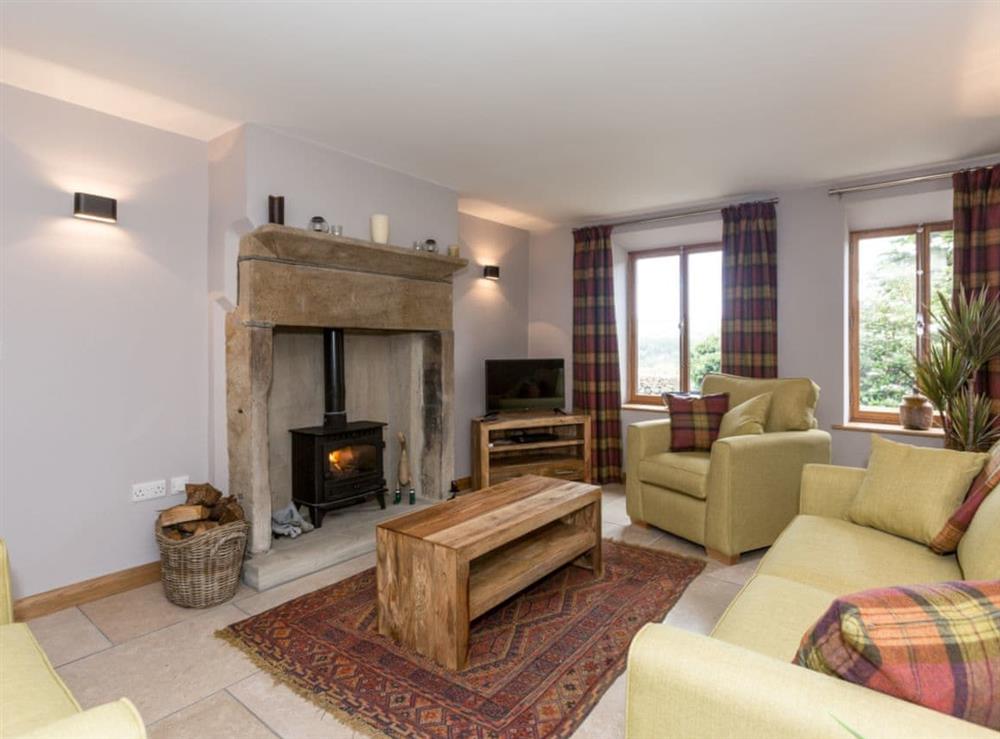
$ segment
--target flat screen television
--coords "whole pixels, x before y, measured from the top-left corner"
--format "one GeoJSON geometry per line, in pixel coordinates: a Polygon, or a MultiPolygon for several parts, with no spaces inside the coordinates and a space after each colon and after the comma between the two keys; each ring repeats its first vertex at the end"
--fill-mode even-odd
{"type": "Polygon", "coordinates": [[[565,372],[563,359],[513,359],[509,360],[486,360],[486,414],[518,411],[563,409],[565,402],[565,372]]]}

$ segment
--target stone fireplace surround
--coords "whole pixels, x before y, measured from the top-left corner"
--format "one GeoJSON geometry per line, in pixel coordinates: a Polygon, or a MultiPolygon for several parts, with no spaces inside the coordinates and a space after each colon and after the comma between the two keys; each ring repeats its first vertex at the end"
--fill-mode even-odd
{"type": "Polygon", "coordinates": [[[320,352],[293,375],[279,373],[276,383],[275,369],[296,361],[295,351],[312,352],[318,328],[335,327],[347,330],[347,378],[348,418],[361,420],[360,414],[386,414],[383,418],[369,418],[388,422],[386,476],[395,479],[396,431],[406,433],[417,492],[428,499],[445,497],[453,476],[454,456],[453,439],[454,356],[452,314],[452,274],[466,266],[467,260],[269,224],[241,237],[238,261],[238,304],[226,319],[227,422],[230,492],[240,498],[251,524],[249,550],[254,556],[270,550],[272,502],[280,505],[289,482],[279,476],[288,474],[282,443],[291,427],[289,414],[308,412],[314,406],[317,424],[323,414],[322,381],[312,383],[309,366],[323,360],[320,352]],[[286,338],[300,334],[298,343],[286,338]],[[359,356],[352,362],[351,346],[359,356]]]}

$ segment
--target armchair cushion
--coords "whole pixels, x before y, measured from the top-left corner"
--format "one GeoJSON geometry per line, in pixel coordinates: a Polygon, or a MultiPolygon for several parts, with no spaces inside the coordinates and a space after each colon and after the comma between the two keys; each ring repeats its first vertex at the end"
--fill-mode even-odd
{"type": "Polygon", "coordinates": [[[710,457],[710,452],[666,452],[648,457],[640,462],[638,468],[641,481],[686,494],[702,500],[706,499],[710,457]]]}
{"type": "Polygon", "coordinates": [[[718,438],[724,438],[741,435],[762,434],[766,424],[772,397],[772,393],[764,393],[730,408],[721,420],[718,438]]]}
{"type": "Polygon", "coordinates": [[[760,394],[770,392],[772,397],[764,432],[806,430],[816,427],[815,412],[820,390],[819,386],[807,378],[784,378],[766,379],[748,378],[718,373],[710,373],[704,377],[701,390],[703,394],[729,393],[731,407],[743,403],[760,394]]]}
{"type": "Polygon", "coordinates": [[[848,517],[852,522],[927,544],[940,532],[964,499],[972,483],[983,467],[988,455],[914,446],[890,441],[873,435],[871,456],[865,478],[849,510],[848,517]]]}
{"type": "Polygon", "coordinates": [[[712,445],[718,437],[720,424],[723,416],[729,409],[729,399],[727,394],[711,395],[704,395],[698,398],[690,398],[672,394],[667,394],[666,399],[671,421],[671,443],[670,450],[674,452],[693,451],[710,451],[712,445]]]}

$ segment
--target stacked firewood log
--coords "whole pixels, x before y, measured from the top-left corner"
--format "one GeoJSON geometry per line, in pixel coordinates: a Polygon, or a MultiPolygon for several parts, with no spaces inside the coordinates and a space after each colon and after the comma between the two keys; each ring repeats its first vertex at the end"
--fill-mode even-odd
{"type": "Polygon", "coordinates": [[[170,539],[177,541],[189,538],[227,523],[244,520],[246,514],[234,496],[223,496],[221,492],[208,483],[186,484],[186,502],[161,511],[159,521],[163,535],[170,539]]]}

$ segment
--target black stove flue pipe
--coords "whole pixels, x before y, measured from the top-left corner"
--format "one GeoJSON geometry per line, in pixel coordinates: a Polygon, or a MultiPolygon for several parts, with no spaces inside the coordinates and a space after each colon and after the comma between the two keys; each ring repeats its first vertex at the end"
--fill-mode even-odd
{"type": "Polygon", "coordinates": [[[346,426],[344,351],[344,338],[342,329],[332,329],[326,328],[324,332],[324,390],[325,402],[324,427],[330,429],[342,428],[346,426]]]}

